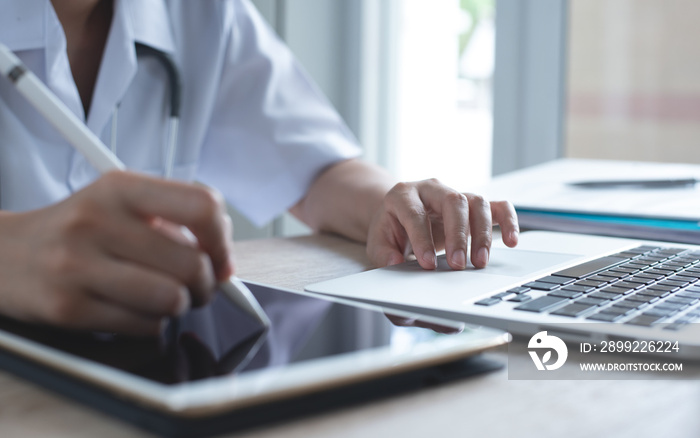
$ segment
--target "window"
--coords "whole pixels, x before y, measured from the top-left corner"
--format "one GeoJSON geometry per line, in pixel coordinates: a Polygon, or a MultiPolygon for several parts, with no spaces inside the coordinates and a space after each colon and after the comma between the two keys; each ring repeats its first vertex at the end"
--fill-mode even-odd
{"type": "Polygon", "coordinates": [[[487,181],[491,174],[492,115],[492,85],[495,44],[494,0],[457,0],[434,2],[423,0],[405,0],[395,3],[394,15],[398,17],[394,39],[395,65],[393,69],[395,92],[393,97],[394,127],[393,144],[389,153],[388,165],[401,180],[417,180],[437,176],[444,182],[463,191],[487,181]]]}

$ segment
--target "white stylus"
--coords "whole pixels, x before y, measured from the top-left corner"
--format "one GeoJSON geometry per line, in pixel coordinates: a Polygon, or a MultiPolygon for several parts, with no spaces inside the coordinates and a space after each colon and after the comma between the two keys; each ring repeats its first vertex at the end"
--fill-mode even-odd
{"type": "MultiPolygon", "coordinates": [[[[15,87],[49,123],[53,125],[68,142],[86,157],[89,162],[101,173],[116,170],[126,170],[125,166],[96,135],[57,98],[6,46],[0,43],[0,74],[8,78],[15,87]]],[[[267,327],[270,323],[269,319],[260,305],[245,284],[235,277],[231,277],[228,281],[224,281],[219,284],[219,288],[233,302],[267,327]]],[[[190,232],[184,227],[185,233],[190,232]]]]}

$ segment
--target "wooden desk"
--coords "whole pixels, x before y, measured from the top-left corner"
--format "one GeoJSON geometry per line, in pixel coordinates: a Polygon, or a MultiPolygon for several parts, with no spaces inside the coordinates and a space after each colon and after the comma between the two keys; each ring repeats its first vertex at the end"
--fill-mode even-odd
{"type": "MultiPolygon", "coordinates": [[[[700,435],[700,381],[510,381],[504,370],[443,386],[297,420],[235,435],[239,437],[390,437],[505,436],[568,437],[612,436],[633,437],[695,437],[700,435]]],[[[363,246],[332,236],[309,236],[298,238],[238,242],[238,273],[243,278],[301,290],[306,284],[360,271],[368,266],[363,246]]],[[[101,437],[150,437],[147,433],[75,403],[54,395],[5,373],[0,373],[0,437],[101,437]]],[[[504,352],[496,352],[489,355],[505,362],[508,358],[504,352]]],[[[517,361],[530,361],[529,357],[517,357],[517,361]]]]}

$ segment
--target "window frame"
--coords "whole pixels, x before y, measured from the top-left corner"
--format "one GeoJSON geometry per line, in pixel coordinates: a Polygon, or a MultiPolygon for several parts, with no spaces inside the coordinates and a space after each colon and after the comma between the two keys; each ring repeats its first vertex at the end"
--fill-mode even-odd
{"type": "Polygon", "coordinates": [[[494,176],[562,157],[564,152],[566,79],[568,40],[568,0],[496,0],[496,55],[494,79],[494,121],[492,171],[494,176]]]}

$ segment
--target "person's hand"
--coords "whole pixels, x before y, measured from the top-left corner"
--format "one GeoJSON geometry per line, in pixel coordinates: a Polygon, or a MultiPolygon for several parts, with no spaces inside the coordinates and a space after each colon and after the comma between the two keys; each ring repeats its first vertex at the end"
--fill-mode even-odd
{"type": "Polygon", "coordinates": [[[500,225],[503,242],[511,248],[517,245],[519,229],[515,209],[509,202],[503,201],[490,203],[480,196],[472,194],[462,194],[442,184],[436,180],[432,179],[417,182],[396,184],[385,197],[381,206],[375,214],[369,229],[367,243],[367,252],[370,259],[376,266],[388,266],[404,262],[410,251],[414,253],[420,266],[426,269],[435,269],[437,265],[436,252],[445,249],[448,264],[453,269],[465,269],[468,261],[467,255],[468,239],[472,238],[470,258],[474,267],[483,268],[488,264],[492,239],[492,225],[500,225]]]}
{"type": "Polygon", "coordinates": [[[216,283],[233,274],[231,258],[231,224],[220,197],[208,189],[171,181],[166,181],[124,172],[114,172],[104,176],[83,190],[59,203],[43,209],[22,213],[0,212],[0,313],[19,319],[70,328],[144,335],[158,335],[166,318],[180,314],[191,306],[201,305],[211,299],[216,283]],[[194,243],[179,232],[179,226],[186,226],[198,240],[194,243]]]}
{"type": "Polygon", "coordinates": [[[456,326],[449,326],[426,321],[418,317],[407,317],[386,313],[384,314],[390,322],[396,326],[401,327],[415,327],[433,330],[434,332],[442,334],[456,334],[461,333],[464,329],[464,325],[456,326]]]}

